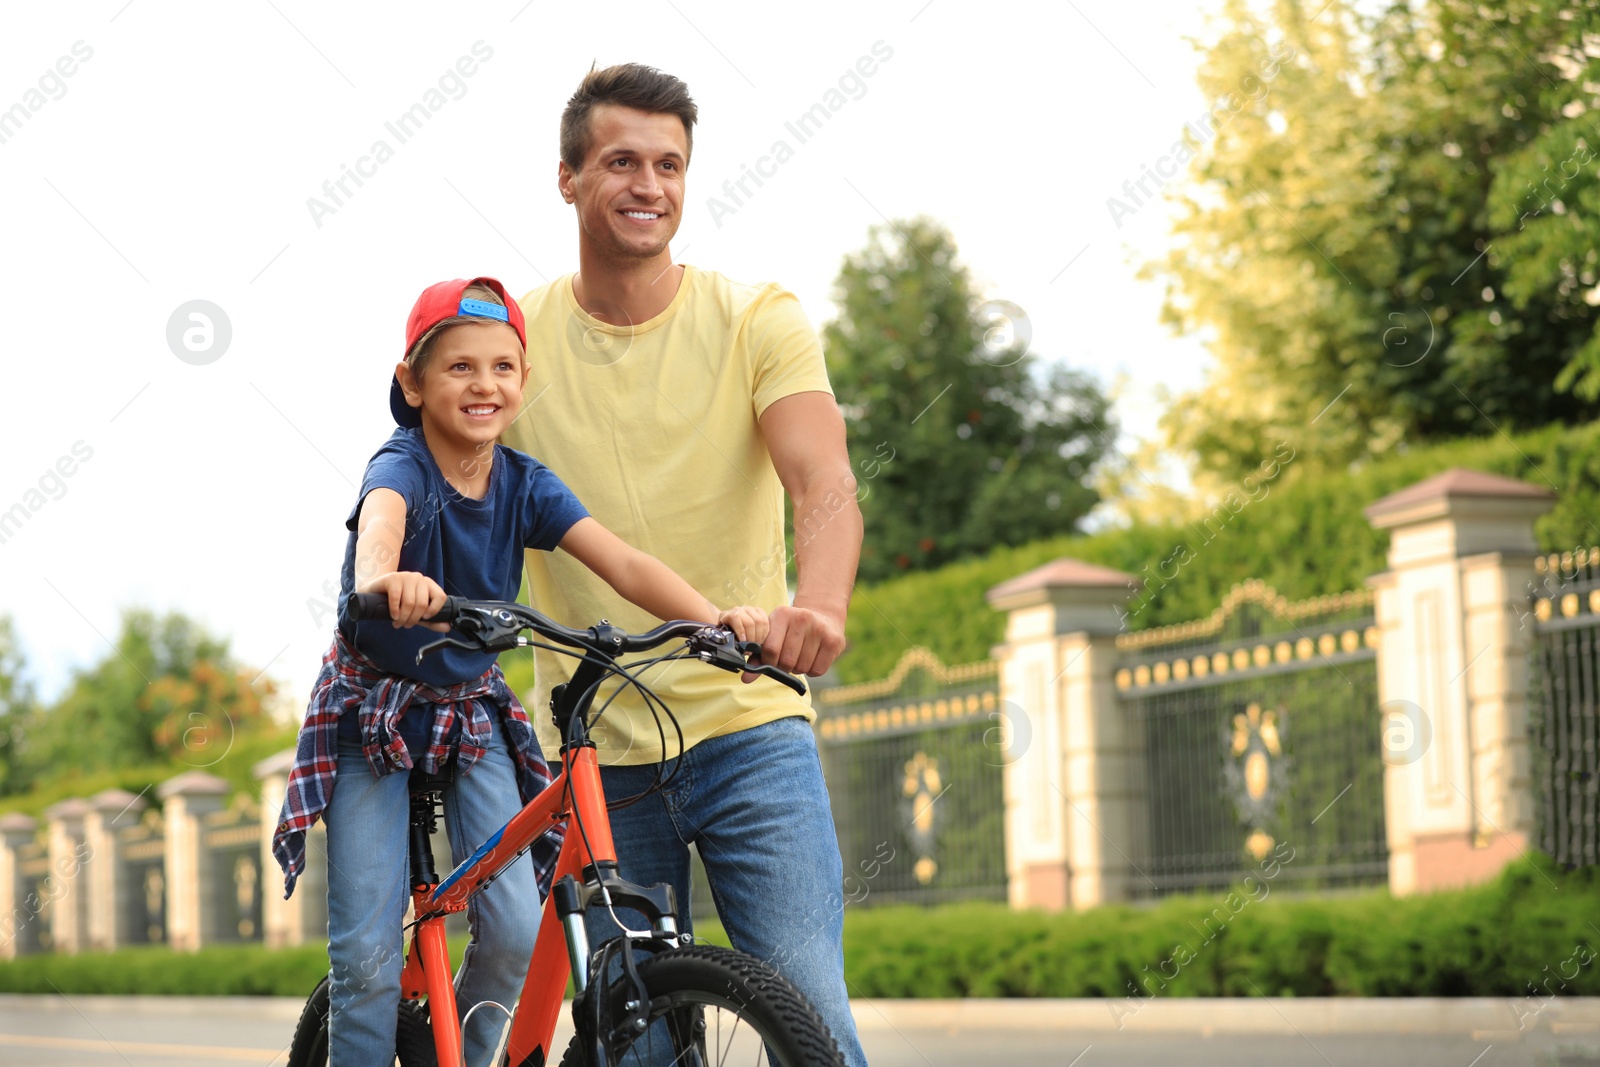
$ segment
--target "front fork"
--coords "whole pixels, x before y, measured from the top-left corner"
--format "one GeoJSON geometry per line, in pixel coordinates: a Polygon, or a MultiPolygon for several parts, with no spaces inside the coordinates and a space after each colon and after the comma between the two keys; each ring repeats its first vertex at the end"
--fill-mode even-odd
{"type": "Polygon", "coordinates": [[[679,939],[674,888],[666,883],[646,888],[621,879],[616,862],[598,862],[585,869],[583,884],[569,874],[560,879],[553,888],[554,906],[566,934],[568,955],[577,994],[584,994],[590,983],[591,953],[584,914],[591,907],[613,909],[624,906],[644,915],[650,926],[645,930],[625,930],[619,940],[626,942],[641,940],[676,944],[679,939]]]}

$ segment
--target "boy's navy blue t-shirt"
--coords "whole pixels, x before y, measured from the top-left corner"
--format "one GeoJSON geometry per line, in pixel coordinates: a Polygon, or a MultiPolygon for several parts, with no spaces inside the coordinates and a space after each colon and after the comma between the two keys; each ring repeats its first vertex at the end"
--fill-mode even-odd
{"type": "MultiPolygon", "coordinates": [[[[465,497],[450,486],[428,448],[420,428],[398,428],[367,464],[357,503],[347,519],[348,538],[341,576],[339,628],[358,650],[385,671],[441,688],[477,678],[493,664],[495,655],[447,648],[416,662],[417,649],[445,635],[422,626],[396,630],[388,621],[352,621],[346,607],[354,586],[358,520],[365,497],[377,487],[399,492],[406,502],[406,527],[397,570],[421,572],[438,582],[447,594],[475,599],[515,601],[520,585],[524,548],[554,550],[571,527],[589,513],[562,481],[544,465],[524,453],[495,445],[487,493],[481,501],[465,497]]],[[[414,706],[401,720],[401,734],[414,754],[426,746],[432,710],[414,706]]],[[[361,741],[356,714],[341,716],[340,737],[361,741]]]]}

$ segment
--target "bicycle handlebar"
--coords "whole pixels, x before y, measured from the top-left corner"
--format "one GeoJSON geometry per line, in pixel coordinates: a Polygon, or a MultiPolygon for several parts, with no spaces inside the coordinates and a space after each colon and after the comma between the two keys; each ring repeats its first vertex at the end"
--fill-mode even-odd
{"type": "MultiPolygon", "coordinates": [[[[668,622],[642,634],[626,634],[604,621],[583,631],[562,625],[530,607],[513,602],[479,601],[450,595],[437,613],[424,621],[449,623],[455,630],[477,640],[482,649],[451,638],[422,650],[422,655],[441,645],[454,645],[476,651],[494,651],[515,645],[503,641],[507,636],[514,637],[522,629],[530,629],[544,638],[610,658],[622,653],[647,651],[675,638],[685,638],[703,661],[728,671],[744,671],[769,677],[804,696],[807,688],[802,680],[771,665],[749,663],[747,658],[760,650],[753,642],[736,642],[732,633],[725,628],[684,620],[668,622]]],[[[386,593],[352,593],[347,602],[347,613],[352,620],[387,620],[391,617],[386,593]]]]}

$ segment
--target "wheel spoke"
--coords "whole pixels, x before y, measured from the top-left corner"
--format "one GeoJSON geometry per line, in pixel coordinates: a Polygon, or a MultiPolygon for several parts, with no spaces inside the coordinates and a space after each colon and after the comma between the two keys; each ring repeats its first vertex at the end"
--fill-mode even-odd
{"type": "MultiPolygon", "coordinates": [[[[843,1067],[843,1062],[821,1019],[794,988],[780,981],[757,981],[761,966],[756,959],[729,950],[696,946],[655,954],[640,966],[640,976],[653,1004],[646,1032],[637,1034],[625,1062],[653,1067],[670,1062],[675,1067],[780,1067],[832,1067],[843,1067]],[[670,1060],[658,1044],[671,1048],[670,1060]],[[724,1014],[731,1014],[732,1020],[724,1024],[724,1014]],[[714,1011],[715,1021],[705,1016],[714,1011]]],[[[631,1015],[624,1005],[638,994],[630,983],[618,980],[610,987],[608,1016],[617,1024],[631,1015]]],[[[565,1067],[588,1062],[582,1047],[576,1040],[568,1051],[565,1067]]]]}
{"type": "MultiPolygon", "coordinates": [[[[734,1023],[729,1035],[729,1042],[726,1050],[721,1051],[718,1060],[718,1067],[723,1067],[725,1061],[728,1053],[732,1049],[734,1036],[737,1034],[739,1026],[743,1021],[742,1017],[736,1014],[734,1023]]],[[[720,1020],[721,1014],[719,1011],[719,1033],[720,1031],[720,1020]]]]}

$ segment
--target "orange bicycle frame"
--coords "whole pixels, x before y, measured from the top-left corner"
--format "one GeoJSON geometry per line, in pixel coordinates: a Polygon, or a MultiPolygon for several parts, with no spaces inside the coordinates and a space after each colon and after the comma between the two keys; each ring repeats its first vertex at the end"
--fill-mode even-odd
{"type": "MultiPolygon", "coordinates": [[[[595,748],[586,745],[569,747],[563,754],[563,771],[466,862],[439,884],[412,887],[415,914],[420,917],[402,975],[402,996],[412,1000],[427,995],[439,1064],[460,1064],[462,1041],[444,926],[446,915],[466,909],[468,899],[546,832],[558,825],[568,825],[551,881],[552,886],[568,875],[581,882],[586,869],[597,863],[617,861],[595,748]],[[583,813],[582,834],[570,817],[574,810],[583,813]]],[[[536,945],[512,1021],[507,1050],[510,1065],[542,1065],[551,1061],[551,1045],[571,972],[566,933],[553,905],[553,892],[544,903],[536,945]]]]}

